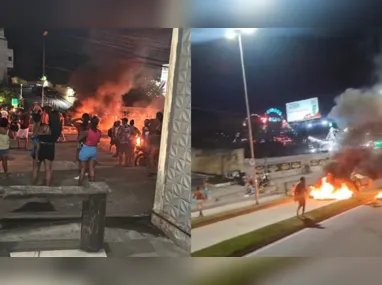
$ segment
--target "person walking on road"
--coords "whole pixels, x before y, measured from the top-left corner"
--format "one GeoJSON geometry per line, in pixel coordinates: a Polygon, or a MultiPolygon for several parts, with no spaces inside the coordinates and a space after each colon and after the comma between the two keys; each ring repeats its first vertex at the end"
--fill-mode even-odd
{"type": "Polygon", "coordinates": [[[301,177],[300,180],[300,182],[296,185],[294,194],[295,196],[295,201],[298,202],[297,215],[298,217],[299,215],[300,209],[302,209],[302,216],[306,215],[305,214],[306,202],[307,190],[305,177],[301,177]]]}
{"type": "Polygon", "coordinates": [[[204,203],[207,198],[204,191],[204,187],[198,186],[197,186],[196,190],[193,195],[193,198],[196,200],[198,209],[199,211],[199,217],[203,217],[204,216],[203,213],[204,203]]]}

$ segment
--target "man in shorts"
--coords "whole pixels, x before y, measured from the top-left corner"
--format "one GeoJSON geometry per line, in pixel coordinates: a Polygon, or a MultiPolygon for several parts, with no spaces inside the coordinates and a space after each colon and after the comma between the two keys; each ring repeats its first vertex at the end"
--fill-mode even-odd
{"type": "Polygon", "coordinates": [[[300,209],[302,209],[302,215],[303,217],[305,213],[306,203],[307,190],[305,177],[301,177],[300,180],[300,182],[296,185],[295,190],[295,201],[298,202],[297,215],[298,217],[299,215],[300,209]]]}
{"type": "Polygon", "coordinates": [[[20,109],[20,127],[18,131],[17,132],[17,136],[16,134],[18,147],[20,150],[20,140],[24,140],[24,148],[27,149],[28,145],[28,139],[30,120],[30,115],[28,111],[24,112],[24,110],[22,109],[20,109]]]}
{"type": "Polygon", "coordinates": [[[120,166],[125,165],[123,166],[128,166],[128,162],[130,147],[130,133],[131,129],[129,125],[128,124],[128,119],[123,117],[122,121],[122,125],[118,130],[117,134],[118,142],[119,160],[119,164],[120,166]]]}

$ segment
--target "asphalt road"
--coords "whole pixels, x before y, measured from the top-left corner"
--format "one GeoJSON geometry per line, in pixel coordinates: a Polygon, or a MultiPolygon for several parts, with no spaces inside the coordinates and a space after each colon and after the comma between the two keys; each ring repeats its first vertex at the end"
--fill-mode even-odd
{"type": "MultiPolygon", "coordinates": [[[[301,231],[275,243],[248,255],[248,257],[325,257],[382,257],[382,204],[377,205],[367,205],[361,206],[321,223],[321,227],[306,229],[301,231]]],[[[353,281],[352,284],[357,284],[353,281]]]]}
{"type": "Polygon", "coordinates": [[[382,258],[322,258],[318,259],[307,259],[296,261],[302,263],[296,263],[295,267],[291,266],[287,269],[275,273],[271,275],[262,282],[257,282],[256,285],[294,285],[298,284],[311,285],[341,285],[360,284],[377,285],[381,284],[381,270],[382,258]]]}

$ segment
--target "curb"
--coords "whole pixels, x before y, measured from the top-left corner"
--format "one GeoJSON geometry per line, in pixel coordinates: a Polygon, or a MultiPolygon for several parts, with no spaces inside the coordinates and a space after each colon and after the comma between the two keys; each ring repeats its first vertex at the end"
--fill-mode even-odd
{"type": "Polygon", "coordinates": [[[210,184],[215,188],[220,188],[230,186],[232,185],[232,182],[224,182],[226,183],[210,184]]]}

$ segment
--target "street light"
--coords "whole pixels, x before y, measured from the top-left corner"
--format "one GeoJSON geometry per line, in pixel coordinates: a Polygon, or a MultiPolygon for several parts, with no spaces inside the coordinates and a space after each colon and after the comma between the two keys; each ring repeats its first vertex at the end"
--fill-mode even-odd
{"type": "Polygon", "coordinates": [[[240,55],[242,72],[244,88],[244,92],[245,98],[248,126],[249,140],[251,156],[250,165],[253,166],[253,172],[252,176],[255,183],[255,189],[256,187],[255,196],[256,204],[259,204],[259,184],[257,179],[256,170],[256,165],[254,152],[253,139],[250,108],[249,105],[247,88],[246,75],[245,71],[243,51],[242,42],[242,34],[251,34],[257,29],[253,28],[241,28],[239,29],[230,29],[227,34],[227,38],[232,39],[238,39],[240,55]]]}
{"type": "Polygon", "coordinates": [[[44,89],[44,85],[46,80],[45,71],[45,44],[46,40],[45,39],[48,34],[48,32],[46,31],[44,31],[43,36],[43,49],[42,66],[42,78],[41,80],[43,81],[42,88],[42,108],[44,105],[44,96],[45,98],[44,89]]]}

